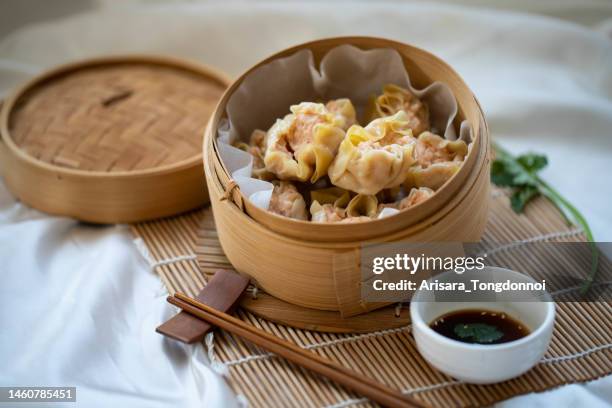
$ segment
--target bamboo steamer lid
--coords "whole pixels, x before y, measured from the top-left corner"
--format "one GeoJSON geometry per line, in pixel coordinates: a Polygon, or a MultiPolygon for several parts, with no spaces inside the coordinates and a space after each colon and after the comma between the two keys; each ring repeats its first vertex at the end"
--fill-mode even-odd
{"type": "Polygon", "coordinates": [[[258,63],[235,81],[221,99],[207,126],[204,143],[204,163],[211,202],[220,242],[229,260],[239,272],[247,274],[266,292],[290,305],[311,309],[339,312],[342,317],[356,316],[383,307],[386,303],[366,304],[361,301],[361,284],[360,257],[362,245],[369,243],[394,242],[473,242],[481,239],[487,221],[490,184],[490,149],[489,132],[483,112],[473,93],[457,73],[446,63],[432,54],[410,45],[386,39],[369,37],[341,37],[314,41],[286,49],[258,63]],[[393,216],[361,223],[347,224],[320,224],[300,221],[278,216],[255,207],[245,198],[220,158],[216,137],[228,100],[248,74],[261,65],[304,49],[310,50],[317,64],[329,50],[345,43],[362,49],[391,48],[399,53],[415,87],[422,88],[437,80],[447,83],[457,100],[458,108],[455,127],[466,118],[473,130],[473,141],[469,152],[460,170],[427,201],[393,216]]]}
{"type": "Polygon", "coordinates": [[[58,67],[30,81],[5,101],[0,116],[0,165],[7,186],[21,201],[37,209],[53,214],[71,216],[84,221],[98,223],[126,223],[172,215],[198,207],[209,201],[202,166],[201,137],[209,117],[229,82],[226,76],[207,67],[169,58],[148,56],[127,56],[92,59],[58,67]]]}

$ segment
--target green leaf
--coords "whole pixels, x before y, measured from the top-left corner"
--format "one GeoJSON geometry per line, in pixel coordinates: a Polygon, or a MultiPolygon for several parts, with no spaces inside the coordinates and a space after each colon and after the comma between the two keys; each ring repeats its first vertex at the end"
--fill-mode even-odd
{"type": "Polygon", "coordinates": [[[547,157],[543,155],[534,153],[527,153],[529,154],[524,154],[517,157],[517,161],[528,171],[532,173],[535,173],[547,166],[548,162],[547,157]]]}
{"type": "Polygon", "coordinates": [[[495,160],[492,165],[491,172],[492,182],[499,186],[508,187],[518,187],[526,185],[536,186],[537,182],[534,177],[523,165],[513,158],[503,157],[495,160]]]}
{"type": "Polygon", "coordinates": [[[540,194],[539,190],[535,187],[531,186],[525,186],[515,190],[510,199],[512,209],[517,213],[522,213],[526,204],[531,200],[536,197],[540,194]]]}
{"type": "Polygon", "coordinates": [[[482,323],[470,323],[468,324],[457,324],[454,328],[454,332],[459,338],[476,343],[491,343],[502,338],[503,334],[494,326],[482,323]]]}
{"type": "Polygon", "coordinates": [[[537,173],[549,163],[545,155],[533,153],[523,154],[517,158],[494,142],[496,158],[492,166],[491,177],[493,183],[503,187],[515,187],[511,200],[512,208],[517,212],[521,212],[529,201],[540,193],[553,202],[570,225],[570,217],[574,222],[582,227],[585,233],[587,241],[591,243],[592,255],[591,271],[589,277],[583,285],[581,292],[586,294],[595,280],[599,263],[599,253],[594,241],[594,237],[587,221],[579,210],[573,206],[570,202],[551,186],[538,177],[537,173]]]}
{"type": "Polygon", "coordinates": [[[507,187],[514,187],[514,174],[507,170],[506,160],[497,159],[492,163],[491,172],[492,182],[498,186],[507,187]]]}

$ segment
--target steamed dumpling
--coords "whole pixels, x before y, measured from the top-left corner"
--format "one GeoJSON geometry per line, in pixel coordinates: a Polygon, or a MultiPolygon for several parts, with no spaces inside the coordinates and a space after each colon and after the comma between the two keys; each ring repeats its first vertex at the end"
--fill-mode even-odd
{"type": "Polygon", "coordinates": [[[467,154],[468,150],[467,144],[462,140],[450,141],[430,132],[423,132],[417,139],[414,155],[418,165],[424,168],[426,168],[433,164],[438,163],[451,161],[462,162],[467,154]]]}
{"type": "Polygon", "coordinates": [[[468,146],[463,140],[449,141],[441,137],[430,132],[425,132],[418,137],[414,154],[416,165],[411,169],[404,185],[406,188],[415,187],[427,187],[434,190],[439,188],[459,170],[465,157],[468,152],[468,146]]]}
{"type": "Polygon", "coordinates": [[[321,204],[332,204],[337,207],[341,208],[345,208],[351,199],[349,191],[338,187],[330,187],[321,189],[313,190],[310,192],[311,202],[317,201],[321,204]]]}
{"type": "Polygon", "coordinates": [[[348,217],[358,217],[363,216],[371,218],[377,216],[378,201],[375,195],[368,195],[358,194],[348,203],[346,209],[346,213],[348,217]]]}
{"type": "Polygon", "coordinates": [[[421,187],[419,188],[412,188],[408,196],[401,200],[399,203],[398,209],[401,210],[409,208],[427,200],[429,198],[435,193],[432,189],[425,187],[421,187]]]}
{"type": "Polygon", "coordinates": [[[413,154],[415,140],[409,127],[408,117],[405,112],[401,111],[392,116],[377,119],[373,121],[364,128],[358,125],[354,125],[349,128],[328,171],[331,182],[335,185],[360,194],[373,195],[384,189],[399,186],[406,179],[410,166],[414,163],[413,154]]]}
{"type": "Polygon", "coordinates": [[[346,209],[339,206],[337,201],[334,203],[328,203],[322,204],[316,200],[313,201],[310,208],[312,222],[329,223],[337,222],[344,223],[351,223],[368,221],[374,218],[377,214],[378,202],[375,196],[358,194],[354,197],[346,205],[346,209]]]}
{"type": "Polygon", "coordinates": [[[248,152],[254,157],[253,161],[253,165],[252,172],[253,176],[257,178],[268,179],[270,174],[266,171],[264,162],[265,144],[266,132],[260,130],[256,130],[251,134],[248,152]]]}
{"type": "Polygon", "coordinates": [[[305,201],[303,197],[292,183],[284,181],[275,182],[275,183],[268,209],[271,212],[287,217],[302,220],[308,220],[308,215],[305,201]]]}
{"type": "MultiPolygon", "coordinates": [[[[370,220],[377,215],[378,202],[375,196],[357,194],[348,202],[348,191],[336,188],[336,193],[345,192],[340,195],[335,194],[321,193],[321,189],[317,192],[310,192],[313,199],[310,209],[311,217],[311,221],[326,223],[339,222],[348,223],[365,221],[370,220]],[[334,200],[334,196],[339,197],[334,200]],[[315,197],[323,201],[318,201],[315,197]]],[[[333,190],[334,188],[324,190],[333,190]]]]}
{"type": "Polygon", "coordinates": [[[342,220],[346,217],[346,207],[350,200],[350,194],[348,191],[338,187],[330,187],[311,191],[310,194],[312,203],[310,207],[311,219],[314,222],[338,222],[342,220]]]}
{"type": "Polygon", "coordinates": [[[321,205],[316,201],[312,203],[310,210],[312,215],[311,221],[321,223],[352,223],[368,221],[372,220],[372,218],[367,216],[347,216],[346,211],[338,208],[330,204],[325,204],[321,205]]]}
{"type": "Polygon", "coordinates": [[[400,200],[393,203],[384,204],[380,204],[378,208],[379,212],[386,208],[393,208],[398,210],[402,210],[407,209],[427,200],[429,198],[434,194],[434,191],[429,188],[425,187],[419,188],[412,188],[407,196],[400,200]]]}
{"type": "Polygon", "coordinates": [[[346,218],[339,222],[344,223],[358,223],[373,220],[377,215],[378,201],[375,195],[367,195],[357,194],[348,204],[346,210],[346,218]]]}
{"type": "Polygon", "coordinates": [[[408,127],[412,129],[414,135],[419,135],[430,128],[429,111],[428,106],[408,90],[393,84],[384,85],[382,95],[375,98],[371,99],[368,111],[368,120],[372,120],[380,117],[391,116],[400,111],[406,112],[408,124],[408,127]]]}
{"type": "Polygon", "coordinates": [[[234,146],[251,154],[253,158],[252,173],[252,177],[264,180],[270,180],[273,178],[273,174],[267,171],[265,167],[264,158],[266,138],[266,132],[262,130],[257,129],[252,132],[249,143],[241,142],[234,143],[234,146]]]}
{"type": "Polygon", "coordinates": [[[329,165],[333,159],[344,136],[346,128],[355,122],[355,110],[349,99],[342,99],[328,102],[328,107],[320,103],[303,102],[290,108],[292,113],[287,115],[282,119],[278,119],[268,132],[264,161],[267,170],[282,180],[294,180],[315,182],[320,178],[326,175],[329,165]]]}
{"type": "Polygon", "coordinates": [[[413,168],[407,178],[405,184],[408,187],[427,187],[436,190],[446,183],[452,176],[458,172],[462,164],[458,162],[443,162],[441,163],[437,163],[425,169],[418,167],[413,168]]]}
{"type": "Polygon", "coordinates": [[[325,223],[338,222],[342,221],[346,216],[346,210],[342,208],[329,203],[324,204],[318,203],[320,201],[314,200],[310,206],[311,220],[313,222],[325,223]]]}

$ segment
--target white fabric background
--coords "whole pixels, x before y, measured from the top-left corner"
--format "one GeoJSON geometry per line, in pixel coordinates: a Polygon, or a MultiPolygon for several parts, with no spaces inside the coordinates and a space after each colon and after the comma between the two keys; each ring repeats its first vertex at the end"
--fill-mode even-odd
{"type": "MultiPolygon", "coordinates": [[[[535,149],[547,153],[552,163],[543,175],[585,213],[599,241],[612,241],[612,179],[609,175],[612,151],[612,3],[586,1],[578,5],[568,1],[519,2],[519,6],[542,15],[515,13],[507,2],[489,10],[457,5],[410,3],[303,3],[167,2],[117,2],[94,0],[83,12],[66,17],[44,18],[43,2],[36,2],[37,21],[9,34],[0,40],[0,96],[41,70],[69,60],[102,54],[141,52],[170,54],[212,64],[234,75],[270,53],[296,43],[326,36],[361,34],[388,37],[421,46],[446,59],[463,76],[483,104],[494,137],[515,152],[535,149]]],[[[136,251],[126,226],[92,227],[64,218],[47,216],[17,203],[0,182],[0,299],[0,385],[77,385],[78,406],[131,406],[135,407],[178,406],[232,406],[238,403],[225,384],[208,366],[201,347],[187,347],[162,339],[153,329],[172,313],[165,303],[162,285],[136,251]]],[[[502,406],[609,406],[612,401],[612,381],[610,377],[589,384],[566,386],[554,391],[514,398],[502,406]]],[[[0,15],[9,20],[13,9],[0,4],[0,15]]]]}

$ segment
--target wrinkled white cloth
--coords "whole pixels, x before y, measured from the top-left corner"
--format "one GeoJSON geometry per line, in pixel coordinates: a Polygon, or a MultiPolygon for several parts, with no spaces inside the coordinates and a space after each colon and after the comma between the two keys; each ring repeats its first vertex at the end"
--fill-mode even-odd
{"type": "MultiPolygon", "coordinates": [[[[463,76],[483,105],[494,137],[513,151],[535,150],[547,153],[551,162],[543,175],[586,214],[598,240],[612,241],[612,213],[609,209],[612,192],[612,177],[608,177],[612,155],[612,5],[586,0],[582,9],[565,0],[558,5],[548,2],[520,2],[526,7],[556,18],[452,5],[366,2],[275,3],[195,2],[113,2],[105,0],[88,12],[29,25],[0,39],[0,96],[42,70],[70,60],[111,53],[164,53],[208,63],[235,75],[267,55],[287,46],[317,38],[341,35],[377,35],[418,45],[444,58],[463,76]],[[572,12],[580,22],[598,23],[594,29],[574,23],[572,12]]],[[[83,225],[66,218],[48,216],[21,205],[0,184],[0,299],[0,385],[77,385],[77,407],[234,406],[238,401],[218,374],[209,368],[202,347],[184,346],[164,340],[153,329],[173,312],[165,303],[162,284],[139,255],[125,226],[97,227],[83,225]]],[[[518,397],[505,402],[501,406],[608,406],[612,400],[612,381],[609,377],[588,384],[567,386],[549,392],[518,397]]]]}
{"type": "Polygon", "coordinates": [[[223,381],[209,368],[204,349],[166,340],[153,330],[173,313],[164,300],[167,294],[160,281],[137,251],[127,226],[86,226],[68,218],[47,216],[15,202],[2,184],[0,192],[0,268],[2,277],[0,319],[0,386],[77,386],[77,406],[88,407],[128,406],[133,407],[202,407],[204,403],[214,406],[231,406],[233,396],[223,381]]]}

